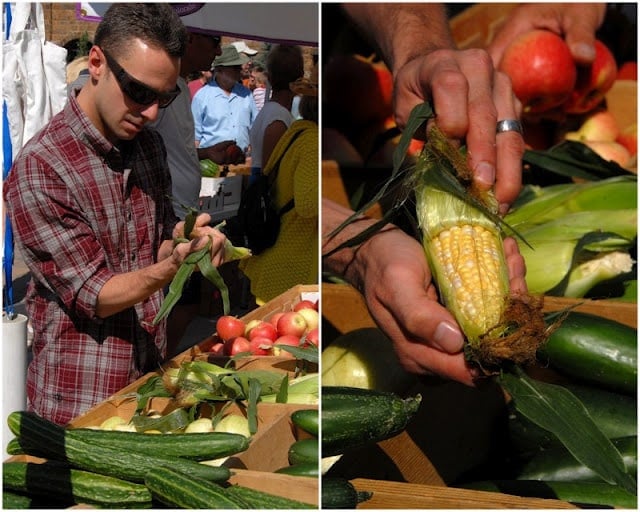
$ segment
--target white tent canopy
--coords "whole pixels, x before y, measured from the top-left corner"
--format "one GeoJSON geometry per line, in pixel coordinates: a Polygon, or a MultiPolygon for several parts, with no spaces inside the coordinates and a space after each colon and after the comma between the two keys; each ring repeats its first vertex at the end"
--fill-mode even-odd
{"type": "MultiPolygon", "coordinates": [[[[225,3],[172,3],[186,26],[197,31],[225,36],[275,43],[285,43],[309,46],[317,46],[318,42],[319,23],[318,4],[314,2],[247,3],[243,2],[225,3]]],[[[102,3],[80,2],[77,6],[77,18],[87,21],[99,21],[110,4],[102,3]]]]}

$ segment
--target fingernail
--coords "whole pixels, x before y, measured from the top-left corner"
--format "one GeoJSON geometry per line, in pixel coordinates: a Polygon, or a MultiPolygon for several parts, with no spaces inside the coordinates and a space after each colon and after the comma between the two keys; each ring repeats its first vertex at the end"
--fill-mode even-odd
{"type": "Polygon", "coordinates": [[[578,43],[573,45],[571,49],[574,56],[586,61],[590,61],[594,59],[596,54],[594,46],[584,43],[578,43]]]}
{"type": "Polygon", "coordinates": [[[499,213],[502,215],[504,215],[508,213],[510,207],[509,204],[505,203],[501,203],[499,206],[499,213]]]}
{"type": "Polygon", "coordinates": [[[495,179],[495,167],[487,162],[480,162],[476,167],[474,171],[474,178],[476,182],[483,184],[489,187],[493,186],[495,179]]]}
{"type": "Polygon", "coordinates": [[[450,323],[446,322],[441,322],[437,327],[434,336],[433,342],[444,351],[450,353],[457,353],[462,349],[464,341],[462,334],[458,328],[450,323]]]}

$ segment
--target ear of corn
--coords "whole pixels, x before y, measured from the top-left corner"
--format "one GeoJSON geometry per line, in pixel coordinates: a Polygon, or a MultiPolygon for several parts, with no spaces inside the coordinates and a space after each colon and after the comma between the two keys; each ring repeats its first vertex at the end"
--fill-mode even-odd
{"type": "Polygon", "coordinates": [[[468,338],[475,340],[499,324],[509,292],[509,280],[499,231],[495,225],[475,208],[454,196],[425,184],[418,193],[417,210],[423,235],[423,243],[431,269],[436,276],[443,302],[454,313],[468,338]]]}
{"type": "Polygon", "coordinates": [[[522,193],[513,211],[504,218],[511,226],[515,225],[529,245],[519,248],[527,266],[526,280],[529,290],[534,293],[578,298],[587,295],[594,286],[626,274],[630,275],[634,263],[629,251],[634,246],[637,233],[637,181],[635,176],[620,176],[592,182],[572,183],[541,188],[529,187],[522,193]]]}
{"type": "MultiPolygon", "coordinates": [[[[546,336],[541,301],[528,296],[511,297],[508,271],[502,240],[502,232],[496,220],[497,202],[491,192],[478,193],[472,189],[462,195],[457,187],[448,187],[442,177],[446,173],[460,180],[460,166],[466,166],[466,158],[461,163],[459,150],[450,147],[443,151],[442,146],[449,143],[436,128],[430,132],[429,139],[418,162],[413,183],[415,191],[417,219],[421,229],[423,246],[439,291],[441,300],[456,318],[468,341],[467,354],[484,368],[508,360],[518,363],[532,360],[538,347],[546,336]]],[[[471,182],[467,168],[460,183],[471,182]]]]}

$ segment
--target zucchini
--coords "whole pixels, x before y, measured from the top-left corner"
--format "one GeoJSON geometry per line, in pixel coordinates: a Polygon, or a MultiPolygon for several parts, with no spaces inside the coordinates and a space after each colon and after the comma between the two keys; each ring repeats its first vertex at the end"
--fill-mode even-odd
{"type": "Polygon", "coordinates": [[[186,509],[233,509],[250,508],[248,504],[239,498],[227,496],[222,486],[169,468],[159,466],[148,471],[144,478],[144,483],[155,499],[170,507],[186,509]]]}
{"type": "Polygon", "coordinates": [[[307,462],[305,463],[300,463],[282,467],[275,471],[275,473],[284,474],[295,476],[312,477],[318,478],[319,474],[319,462],[307,462]]]}
{"type": "Polygon", "coordinates": [[[299,509],[317,509],[317,506],[299,501],[250,488],[238,485],[231,485],[224,488],[225,492],[232,497],[238,497],[247,502],[252,509],[278,509],[282,510],[299,509]]]}
{"type": "Polygon", "coordinates": [[[469,489],[497,492],[525,497],[532,497],[561,500],[585,507],[610,507],[636,509],[637,497],[619,486],[600,482],[555,482],[515,480],[497,480],[476,482],[457,486],[469,489]]]}
{"type": "Polygon", "coordinates": [[[345,478],[337,477],[326,477],[322,477],[321,504],[321,509],[355,509],[359,503],[369,500],[372,496],[372,492],[361,491],[357,491],[351,482],[345,478]]]}
{"type": "Polygon", "coordinates": [[[317,437],[319,434],[319,413],[318,409],[301,409],[293,412],[291,416],[292,423],[299,428],[311,435],[317,437]]]}
{"type": "Polygon", "coordinates": [[[110,508],[151,508],[151,492],[143,485],[137,484],[112,477],[75,469],[65,464],[57,462],[34,463],[24,462],[3,462],[3,489],[25,493],[31,496],[38,496],[50,498],[56,501],[68,501],[78,504],[82,503],[110,508]]]}
{"type": "Polygon", "coordinates": [[[620,392],[635,394],[637,390],[637,329],[607,318],[589,314],[571,311],[557,328],[553,331],[544,345],[538,352],[538,358],[543,364],[547,363],[560,372],[572,377],[620,392]]]}
{"type": "Polygon", "coordinates": [[[139,432],[108,431],[84,428],[80,429],[67,429],[66,437],[79,440],[88,443],[120,450],[126,452],[130,450],[151,455],[160,454],[165,457],[180,457],[198,460],[208,460],[233,455],[246,450],[250,444],[248,438],[242,435],[225,432],[191,433],[180,433],[156,435],[151,435],[139,432]]]}
{"type": "Polygon", "coordinates": [[[153,456],[131,450],[125,451],[100,446],[67,436],[67,430],[31,412],[16,411],[10,414],[7,420],[11,432],[18,437],[21,447],[30,454],[32,450],[38,453],[44,453],[48,458],[64,461],[77,468],[134,482],[143,482],[145,473],[153,467],[168,466],[188,474],[212,481],[226,481],[230,476],[230,470],[223,466],[208,466],[192,460],[175,457],[165,457],[161,454],[153,456]]]}
{"type": "MultiPolygon", "coordinates": [[[[518,474],[517,480],[566,481],[588,481],[603,482],[602,478],[590,469],[579,462],[565,447],[555,446],[540,452],[525,464],[523,468],[518,474]]],[[[637,467],[637,436],[630,436],[611,440],[622,456],[627,472],[632,475],[636,475],[637,467]]]]}
{"type": "Polygon", "coordinates": [[[347,450],[390,438],[404,430],[410,420],[417,411],[421,401],[420,395],[403,399],[394,393],[339,386],[323,386],[321,418],[322,424],[322,457],[342,454],[347,450]]]}
{"type": "Polygon", "coordinates": [[[314,463],[318,464],[319,458],[319,442],[317,438],[308,438],[306,439],[298,440],[291,445],[288,451],[288,459],[290,464],[309,463],[314,463]]]}

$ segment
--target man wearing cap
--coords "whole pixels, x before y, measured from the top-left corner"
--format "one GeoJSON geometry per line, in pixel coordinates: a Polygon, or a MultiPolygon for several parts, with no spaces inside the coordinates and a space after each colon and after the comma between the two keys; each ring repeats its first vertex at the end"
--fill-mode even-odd
{"type": "Polygon", "coordinates": [[[246,153],[249,148],[249,131],[258,112],[252,93],[248,88],[239,83],[242,64],[248,59],[239,53],[233,44],[222,48],[222,53],[214,59],[212,66],[214,73],[213,79],[199,90],[193,98],[191,107],[195,126],[195,143],[197,148],[207,148],[225,140],[235,140],[240,149],[246,153]]]}

